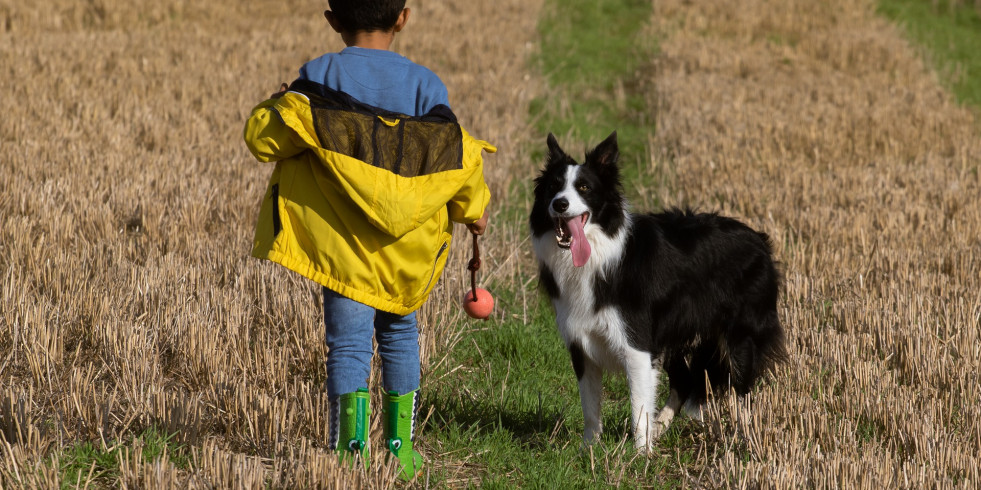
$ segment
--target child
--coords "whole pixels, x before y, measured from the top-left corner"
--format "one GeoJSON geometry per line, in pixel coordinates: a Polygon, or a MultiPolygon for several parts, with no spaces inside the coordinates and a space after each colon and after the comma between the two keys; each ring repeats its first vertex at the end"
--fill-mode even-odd
{"type": "Polygon", "coordinates": [[[348,47],[338,53],[328,53],[303,65],[298,80],[254,108],[245,128],[245,140],[253,154],[263,162],[277,161],[260,211],[252,255],[271,260],[323,285],[323,309],[328,349],[327,388],[330,405],[330,448],[341,448],[341,459],[357,456],[367,465],[369,413],[367,383],[372,355],[372,336],[377,340],[385,395],[382,409],[387,449],[399,459],[402,477],[409,480],[421,473],[422,457],[411,445],[420,377],[418,333],[415,312],[430,294],[445,265],[453,222],[465,223],[473,233],[482,234],[487,224],[486,208],[491,197],[483,178],[481,150],[496,151],[490,144],[473,138],[459,126],[449,108],[446,87],[434,73],[389,50],[395,34],[404,28],[410,13],[403,0],[330,0],[326,18],[348,47]]]}

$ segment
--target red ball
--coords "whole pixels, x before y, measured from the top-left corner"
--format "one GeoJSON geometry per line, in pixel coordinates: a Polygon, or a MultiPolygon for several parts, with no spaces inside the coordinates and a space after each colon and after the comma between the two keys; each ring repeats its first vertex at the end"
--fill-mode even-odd
{"type": "Polygon", "coordinates": [[[482,288],[476,288],[476,301],[473,300],[473,291],[468,289],[464,297],[463,304],[464,310],[470,317],[478,319],[487,319],[490,315],[494,306],[494,300],[491,294],[486,290],[482,288]]]}

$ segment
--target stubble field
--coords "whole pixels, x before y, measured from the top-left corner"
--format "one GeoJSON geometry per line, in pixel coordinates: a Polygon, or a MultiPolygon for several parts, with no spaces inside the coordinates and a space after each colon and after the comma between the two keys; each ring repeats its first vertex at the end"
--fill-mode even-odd
{"type": "MultiPolygon", "coordinates": [[[[189,450],[189,464],[180,469],[165,458],[152,465],[136,449],[120,456],[120,475],[95,475],[94,482],[141,488],[179,486],[251,487],[264,480],[280,487],[358,485],[386,486],[391,468],[379,463],[367,475],[341,472],[326,450],[327,432],[323,331],[318,288],[283,269],[248,257],[258,208],[272,166],[256,163],[243,144],[240,133],[250,109],[296,74],[303,61],[343,46],[321,17],[327,2],[66,1],[0,2],[0,113],[0,189],[0,456],[0,486],[58,486],[59,464],[48,456],[83,440],[103,449],[127,445],[151,426],[170,433],[189,450]]],[[[523,77],[535,27],[535,2],[476,2],[416,1],[408,27],[394,48],[438,72],[451,90],[451,102],[471,134],[498,144],[502,151],[489,159],[487,176],[502,202],[512,163],[527,159],[526,106],[536,85],[523,77]]],[[[443,283],[420,314],[424,363],[438,363],[462,318],[458,305],[466,264],[466,242],[458,239],[443,283]]],[[[492,223],[499,245],[485,244],[486,270],[506,275],[504,235],[515,236],[524,224],[492,223]]],[[[79,477],[83,484],[94,475],[83,471],[79,477]]]]}
{"type": "MultiPolygon", "coordinates": [[[[320,15],[326,2],[44,1],[0,3],[0,412],[0,487],[54,487],[76,483],[128,488],[391,487],[393,470],[379,457],[368,473],[343,471],[325,448],[327,436],[323,333],[318,288],[281,268],[249,258],[252,228],[271,167],[254,162],[241,141],[241,127],[250,108],[294,75],[304,60],[341,47],[320,15]],[[78,471],[68,483],[59,458],[82,442],[118,452],[118,474],[78,471]],[[150,429],[172,434],[185,459],[144,457],[150,429]]],[[[872,2],[657,0],[649,28],[661,51],[651,64],[648,104],[658,123],[651,128],[649,172],[665,185],[633,191],[647,201],[734,214],[772,235],[786,280],[779,311],[789,333],[791,360],[749,399],[722,398],[712,404],[705,424],[687,432],[693,457],[677,469],[690,487],[974,487],[981,483],[981,208],[978,171],[981,143],[976,118],[956,104],[895,28],[876,17],[872,2]]],[[[411,20],[394,49],[440,73],[465,128],[500,147],[486,165],[496,201],[489,234],[483,239],[484,277],[499,289],[522,289],[532,275],[524,221],[503,218],[525,204],[512,179],[528,180],[539,164],[530,155],[545,140],[529,124],[528,103],[549,91],[530,63],[541,2],[415,0],[411,20]]],[[[420,314],[425,372],[439,368],[469,326],[457,306],[466,278],[467,241],[460,232],[441,284],[420,314]]],[[[430,462],[437,468],[474,455],[448,454],[430,462]]],[[[424,452],[438,437],[422,426],[424,452]]],[[[500,304],[496,315],[511,316],[516,305],[500,304]]]]}
{"type": "Polygon", "coordinates": [[[791,361],[750,401],[724,400],[707,429],[713,436],[704,448],[714,456],[698,469],[698,478],[711,485],[800,487],[885,488],[973,487],[979,484],[981,461],[981,347],[981,207],[978,174],[981,152],[978,125],[968,110],[958,107],[894,27],[874,16],[874,2],[786,0],[777,6],[765,1],[722,2],[665,0],[656,2],[653,27],[663,41],[656,74],[658,129],[655,160],[671,178],[663,202],[685,202],[741,216],[768,232],[775,241],[786,279],[780,314],[790,334],[791,361]]]}

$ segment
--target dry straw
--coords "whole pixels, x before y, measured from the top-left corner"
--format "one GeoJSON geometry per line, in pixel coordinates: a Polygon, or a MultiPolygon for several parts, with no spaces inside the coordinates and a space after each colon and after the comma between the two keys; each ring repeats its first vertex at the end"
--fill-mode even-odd
{"type": "MultiPolygon", "coordinates": [[[[140,458],[140,441],[120,454],[119,486],[129,488],[248,487],[261,480],[279,487],[391,486],[393,470],[379,459],[369,473],[342,472],[325,449],[326,436],[322,331],[317,287],[276,267],[247,258],[258,203],[271,167],[254,163],[241,142],[241,126],[249,108],[292,76],[304,60],[341,46],[327,30],[317,2],[43,1],[0,4],[0,142],[0,486],[58,487],[57,465],[39,464],[51,450],[82,439],[109,448],[151,424],[173,432],[190,448],[191,470],[140,458]]],[[[659,202],[733,213],[772,235],[786,277],[780,313],[788,328],[793,359],[749,400],[721,399],[710,405],[705,425],[691,440],[696,461],[679,467],[695,487],[975,487],[981,483],[981,342],[981,211],[978,170],[981,148],[976,121],[953,102],[893,27],[874,17],[872,1],[661,0],[655,3],[650,33],[661,40],[648,99],[658,119],[650,163],[669,183],[655,190],[659,202]]],[[[487,171],[499,201],[507,200],[511,178],[527,179],[536,164],[528,158],[527,102],[542,89],[526,63],[541,2],[414,0],[414,17],[395,48],[441,73],[465,126],[501,147],[487,171]]],[[[463,337],[458,300],[464,289],[467,248],[464,239],[452,249],[451,266],[421,316],[427,367],[446,363],[446,351],[463,337]]],[[[487,274],[503,287],[522,288],[525,223],[494,220],[483,244],[487,274]]],[[[466,455],[443,455],[423,437],[434,462],[450,469],[452,482],[468,482],[479,462],[466,455]]],[[[502,304],[498,315],[520,310],[520,305],[502,304]]]]}
{"type": "MultiPolygon", "coordinates": [[[[247,111],[284,82],[292,81],[304,60],[343,47],[321,16],[327,2],[201,2],[171,0],[149,2],[44,0],[0,4],[0,112],[0,189],[0,453],[0,487],[58,487],[57,464],[40,464],[52,450],[84,439],[110,449],[151,425],[172,433],[190,449],[191,470],[178,468],[164,459],[150,464],[142,459],[139,443],[121,452],[118,482],[88,474],[71,484],[102,483],[131,488],[251,488],[263,480],[281,488],[358,486],[389,487],[395,475],[380,458],[365,475],[342,471],[325,449],[327,437],[323,332],[318,288],[279,267],[249,258],[252,228],[271,167],[254,161],[240,137],[247,111]]],[[[488,159],[488,176],[498,202],[506,201],[511,167],[527,160],[527,103],[539,87],[525,75],[540,1],[465,2],[410,0],[413,16],[394,48],[437,71],[449,86],[451,103],[470,133],[499,145],[501,151],[488,159]]],[[[463,329],[459,303],[466,271],[466,240],[458,241],[442,283],[421,313],[424,361],[428,367],[440,361],[463,329]]],[[[513,248],[525,226],[493,219],[484,247],[486,271],[504,278],[514,276],[513,248]]],[[[440,465],[435,447],[430,458],[440,465]]]]}
{"type": "Polygon", "coordinates": [[[894,28],[874,16],[874,2],[790,0],[776,3],[759,0],[732,2],[664,0],[656,3],[652,33],[663,40],[654,78],[658,125],[653,164],[672,176],[662,201],[715,209],[743,217],[772,235],[787,280],[780,311],[790,334],[792,360],[750,401],[725,400],[715,405],[704,446],[711,455],[697,471],[700,484],[745,487],[933,488],[978,486],[981,461],[981,399],[979,393],[981,306],[981,208],[978,173],[981,151],[978,125],[969,112],[957,106],[894,28]]]}

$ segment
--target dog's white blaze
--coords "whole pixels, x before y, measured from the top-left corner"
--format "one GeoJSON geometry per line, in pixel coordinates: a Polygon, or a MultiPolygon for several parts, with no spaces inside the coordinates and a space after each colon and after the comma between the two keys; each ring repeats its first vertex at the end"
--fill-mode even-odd
{"type": "MultiPolygon", "coordinates": [[[[557,199],[564,198],[568,200],[569,204],[568,210],[562,214],[565,216],[578,216],[589,211],[589,207],[576,189],[575,185],[581,166],[579,165],[571,165],[567,167],[565,177],[565,184],[562,190],[553,197],[552,202],[557,199]]],[[[555,215],[550,202],[549,211],[554,218],[555,215]]]]}

